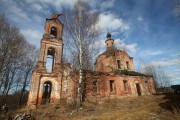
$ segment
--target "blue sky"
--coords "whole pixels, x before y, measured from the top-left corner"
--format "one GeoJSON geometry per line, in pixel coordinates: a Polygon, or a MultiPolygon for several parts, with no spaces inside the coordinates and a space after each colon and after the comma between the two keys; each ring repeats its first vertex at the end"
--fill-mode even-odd
{"type": "MultiPolygon", "coordinates": [[[[100,13],[100,18],[99,25],[102,32],[99,41],[97,41],[97,45],[103,50],[105,50],[105,44],[107,29],[112,33],[112,37],[115,39],[115,43],[117,48],[125,48],[128,52],[134,59],[135,64],[135,68],[138,69],[138,65],[143,61],[157,65],[161,65],[161,66],[171,78],[172,84],[180,84],[180,17],[177,17],[178,13],[180,14],[180,10],[176,7],[179,0],[89,0],[89,3],[93,11],[96,11],[100,13]]],[[[62,13],[64,8],[72,9],[73,5],[76,0],[0,0],[0,13],[3,13],[8,19],[10,23],[19,27],[24,36],[28,42],[35,45],[39,47],[41,38],[42,38],[45,20],[45,18],[50,18],[52,13],[62,13]]]]}

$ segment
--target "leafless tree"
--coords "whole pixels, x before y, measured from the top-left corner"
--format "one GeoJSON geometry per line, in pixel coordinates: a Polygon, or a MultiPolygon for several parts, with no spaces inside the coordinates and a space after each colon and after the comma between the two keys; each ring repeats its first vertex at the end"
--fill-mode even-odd
{"type": "Polygon", "coordinates": [[[37,60],[38,55],[38,51],[35,46],[28,44],[27,44],[24,51],[25,51],[26,55],[24,56],[24,60],[22,61],[21,70],[22,76],[21,74],[22,78],[22,84],[21,95],[19,101],[19,107],[21,107],[24,94],[25,94],[27,85],[29,84],[31,77],[32,74],[31,74],[37,60]]]}
{"type": "Polygon", "coordinates": [[[14,81],[17,71],[19,62],[23,53],[22,49],[24,44],[26,44],[26,42],[20,32],[18,28],[14,26],[10,26],[7,22],[6,18],[4,16],[0,16],[0,25],[1,23],[0,32],[0,47],[1,45],[0,52],[0,91],[2,95],[3,96],[7,96],[8,93],[14,81]]]}
{"type": "Polygon", "coordinates": [[[139,69],[138,71],[143,73],[147,75],[153,76],[155,86],[156,90],[156,92],[160,92],[158,90],[158,88],[163,89],[163,93],[165,90],[165,88],[170,86],[171,84],[170,78],[163,68],[159,65],[155,65],[145,62],[140,61],[142,62],[140,62],[141,66],[140,64],[139,69]]]}
{"type": "Polygon", "coordinates": [[[66,23],[68,32],[71,37],[69,38],[67,42],[69,46],[69,48],[71,55],[71,60],[73,61],[74,69],[79,70],[78,90],[77,103],[77,108],[79,108],[82,102],[83,88],[83,70],[86,69],[91,69],[92,64],[93,62],[91,61],[97,52],[96,49],[95,43],[97,39],[99,34],[99,30],[97,25],[99,17],[98,13],[90,11],[90,7],[89,6],[86,2],[83,1],[79,1],[74,4],[74,8],[71,14],[66,14],[66,23]]]}
{"type": "Polygon", "coordinates": [[[1,15],[0,16],[0,100],[2,105],[5,101],[6,103],[6,99],[10,91],[12,93],[16,90],[15,87],[17,88],[21,88],[22,85],[22,93],[24,92],[28,82],[28,78],[31,76],[32,66],[33,68],[35,62],[34,57],[36,53],[35,51],[38,50],[33,46],[31,45],[27,42],[26,41],[23,36],[20,32],[18,28],[9,24],[6,19],[5,16],[1,15]]]}

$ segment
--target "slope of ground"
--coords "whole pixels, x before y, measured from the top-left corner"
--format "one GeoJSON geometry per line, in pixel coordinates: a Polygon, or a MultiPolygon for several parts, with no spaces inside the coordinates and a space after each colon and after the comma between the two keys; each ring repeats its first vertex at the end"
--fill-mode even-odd
{"type": "Polygon", "coordinates": [[[62,100],[57,104],[53,105],[43,105],[38,107],[38,109],[33,110],[23,109],[15,111],[12,111],[6,114],[6,116],[13,116],[18,114],[29,113],[33,116],[38,120],[62,120],[60,119],[67,120],[180,120],[180,96],[172,94],[167,94],[165,95],[153,95],[149,96],[131,97],[125,97],[110,99],[99,99],[92,101],[93,100],[84,102],[81,110],[77,112],[78,111],[72,110],[76,107],[75,106],[74,104],[68,105],[62,100]]]}

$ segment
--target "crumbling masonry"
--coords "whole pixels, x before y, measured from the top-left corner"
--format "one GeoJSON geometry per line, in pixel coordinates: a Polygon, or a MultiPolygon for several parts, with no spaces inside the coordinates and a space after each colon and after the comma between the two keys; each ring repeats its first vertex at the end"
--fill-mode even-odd
{"type": "MultiPolygon", "coordinates": [[[[39,56],[37,64],[33,72],[31,84],[28,101],[28,106],[35,107],[40,104],[49,103],[53,103],[57,101],[62,98],[67,98],[68,100],[76,98],[77,94],[77,88],[78,72],[72,71],[69,64],[62,64],[63,45],[62,34],[63,29],[63,25],[58,18],[61,14],[52,14],[52,19],[46,19],[44,34],[41,43],[39,56]],[[48,71],[47,65],[47,61],[49,57],[52,59],[51,71],[48,71]]],[[[86,99],[91,98],[114,97],[123,96],[128,96],[149,95],[155,93],[154,83],[152,77],[134,71],[134,67],[133,58],[128,55],[125,51],[119,50],[114,47],[114,41],[111,37],[110,33],[107,34],[107,39],[105,42],[107,46],[106,51],[99,55],[95,63],[95,71],[84,71],[84,81],[85,85],[83,97],[86,99]]]]}

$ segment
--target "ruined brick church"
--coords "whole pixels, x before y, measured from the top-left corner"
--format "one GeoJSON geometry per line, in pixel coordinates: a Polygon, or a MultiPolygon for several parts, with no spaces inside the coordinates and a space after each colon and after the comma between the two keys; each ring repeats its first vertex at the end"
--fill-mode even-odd
{"type": "MultiPolygon", "coordinates": [[[[52,14],[52,19],[46,19],[44,34],[41,40],[40,51],[37,64],[32,74],[32,79],[31,84],[28,101],[28,106],[36,106],[40,104],[49,103],[54,103],[62,98],[66,98],[67,100],[71,100],[76,99],[77,93],[77,83],[79,75],[77,71],[72,70],[69,63],[62,63],[63,45],[62,33],[63,31],[63,25],[59,19],[58,20],[59,14],[52,14]],[[51,56],[53,61],[52,66],[52,70],[49,72],[46,67],[47,61],[48,56],[51,56]]],[[[152,77],[134,71],[134,67],[133,58],[128,55],[125,51],[119,50],[114,47],[114,41],[111,37],[111,33],[107,33],[107,39],[105,42],[107,46],[106,51],[99,55],[95,63],[95,71],[84,71],[84,85],[85,83],[83,98],[85,99],[114,97],[127,96],[132,96],[149,95],[155,93],[154,83],[152,77]]]]}

